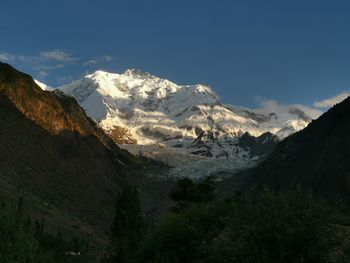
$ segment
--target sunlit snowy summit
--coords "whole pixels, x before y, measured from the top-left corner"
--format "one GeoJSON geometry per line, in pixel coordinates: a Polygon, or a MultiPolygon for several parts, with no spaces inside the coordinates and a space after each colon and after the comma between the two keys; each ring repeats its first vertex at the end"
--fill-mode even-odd
{"type": "MultiPolygon", "coordinates": [[[[206,175],[217,172],[217,165],[227,170],[239,170],[254,166],[271,152],[276,142],[306,127],[315,116],[300,106],[296,105],[280,107],[275,111],[271,111],[267,108],[253,109],[222,104],[218,95],[207,85],[180,85],[139,70],[129,69],[121,74],[110,73],[103,71],[97,71],[67,85],[58,88],[76,99],[90,117],[96,121],[117,143],[134,145],[124,146],[136,154],[143,154],[160,159],[174,166],[178,166],[173,173],[191,173],[195,176],[199,176],[196,166],[192,164],[189,172],[186,165],[189,161],[196,160],[199,167],[208,166],[206,175]],[[214,158],[216,160],[215,165],[211,165],[214,158]]],[[[40,83],[43,88],[48,89],[45,84],[40,83]]]]}

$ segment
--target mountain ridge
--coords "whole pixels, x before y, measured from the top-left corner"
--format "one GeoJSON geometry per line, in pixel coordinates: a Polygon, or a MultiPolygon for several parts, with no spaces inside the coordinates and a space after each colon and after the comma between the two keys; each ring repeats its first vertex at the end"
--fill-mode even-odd
{"type": "MultiPolygon", "coordinates": [[[[222,104],[218,96],[210,87],[203,85],[178,85],[168,80],[159,78],[148,73],[133,69],[130,69],[121,74],[109,73],[100,70],[86,76],[82,79],[58,88],[67,94],[75,97],[88,114],[100,124],[106,130],[112,129],[114,125],[121,126],[132,130],[132,133],[139,137],[140,144],[147,143],[147,139],[159,143],[159,139],[154,135],[147,133],[147,128],[151,128],[159,135],[174,137],[179,136],[195,139],[201,131],[211,130],[222,131],[227,135],[234,136],[248,132],[252,135],[259,136],[267,131],[276,134],[284,129],[289,128],[294,132],[303,128],[310,122],[311,117],[296,106],[289,109],[279,116],[275,113],[270,112],[267,115],[261,112],[222,104]]],[[[283,138],[287,136],[281,133],[279,137],[283,138]]]]}
{"type": "Polygon", "coordinates": [[[320,117],[316,120],[312,121],[308,127],[292,135],[279,143],[271,155],[255,169],[250,171],[251,175],[247,182],[248,186],[255,184],[261,187],[264,185],[280,190],[290,189],[298,187],[310,188],[315,192],[333,200],[339,198],[348,201],[350,200],[350,169],[348,161],[348,156],[350,156],[350,99],[349,97],[342,102],[335,105],[320,117]]]}
{"type": "MultiPolygon", "coordinates": [[[[213,166],[215,170],[200,171],[200,162],[195,177],[204,176],[224,170],[228,173],[252,167],[267,157],[273,147],[278,141],[299,130],[305,128],[314,116],[302,106],[294,105],[279,107],[276,112],[265,109],[253,110],[246,108],[222,104],[219,97],[211,87],[203,85],[178,85],[170,81],[136,69],[128,69],[123,74],[111,73],[99,70],[71,83],[57,88],[67,95],[74,97],[86,112],[117,144],[137,155],[142,151],[142,155],[164,161],[169,165],[173,165],[172,156],[184,165],[187,160],[204,161],[203,167],[213,166]],[[240,139],[245,133],[252,137],[250,147],[246,144],[240,146],[240,139]],[[270,147],[264,147],[258,138],[264,134],[272,134],[264,139],[271,141],[270,147]],[[265,151],[255,151],[257,141],[265,151]],[[215,163],[218,159],[222,159],[222,168],[215,163]],[[142,148],[130,146],[128,144],[146,145],[142,148]],[[231,160],[229,167],[223,162],[226,158],[231,160]],[[154,144],[157,148],[147,147],[154,144]],[[200,139],[200,144],[196,143],[200,139]]],[[[192,175],[191,162],[187,162],[185,170],[170,173],[176,176],[181,174],[192,175]]],[[[47,85],[43,85],[43,89],[47,89],[47,85]]]]}

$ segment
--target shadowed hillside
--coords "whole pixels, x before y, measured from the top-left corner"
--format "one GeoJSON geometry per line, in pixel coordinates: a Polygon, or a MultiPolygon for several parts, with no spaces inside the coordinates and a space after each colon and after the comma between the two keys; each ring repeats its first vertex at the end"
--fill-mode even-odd
{"type": "Polygon", "coordinates": [[[350,104],[350,97],[332,108],[318,119],[314,121],[305,129],[287,138],[278,145],[270,157],[252,172],[250,183],[261,185],[268,185],[278,189],[287,189],[294,188],[298,185],[310,188],[314,191],[328,198],[333,199],[340,197],[350,201],[350,104]]]}
{"type": "Polygon", "coordinates": [[[127,181],[151,187],[143,191],[142,195],[146,204],[153,207],[153,202],[149,194],[150,190],[157,192],[162,185],[142,178],[143,167],[147,164],[147,160],[141,161],[119,147],[95,125],[93,121],[87,117],[74,98],[68,97],[58,92],[43,91],[36,85],[31,77],[18,71],[6,64],[0,63],[0,195],[11,201],[15,201],[24,196],[27,209],[34,219],[44,218],[49,226],[74,232],[84,233],[93,237],[95,241],[104,243],[107,238],[104,233],[108,231],[113,217],[115,197],[127,181]]]}

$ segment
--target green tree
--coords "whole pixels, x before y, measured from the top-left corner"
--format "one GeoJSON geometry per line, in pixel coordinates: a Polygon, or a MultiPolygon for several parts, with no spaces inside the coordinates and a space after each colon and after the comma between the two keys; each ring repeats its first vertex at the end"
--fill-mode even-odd
{"type": "Polygon", "coordinates": [[[136,252],[143,235],[145,227],[144,219],[141,210],[139,196],[136,188],[128,184],[117,197],[115,209],[115,215],[111,230],[111,239],[110,254],[107,261],[112,262],[135,262],[136,258],[136,252]]]}
{"type": "Polygon", "coordinates": [[[12,209],[8,207],[2,202],[0,206],[0,262],[9,263],[24,263],[38,262],[38,258],[40,250],[39,244],[34,236],[34,232],[31,225],[29,218],[24,216],[22,210],[23,204],[23,200],[20,200],[16,209],[12,209]]]}
{"type": "Polygon", "coordinates": [[[201,181],[196,182],[188,178],[182,178],[177,181],[175,189],[171,190],[170,197],[173,201],[175,201],[177,205],[176,209],[180,209],[185,207],[193,203],[207,203],[213,201],[215,196],[214,191],[215,191],[214,182],[215,177],[207,177],[201,181]]]}
{"type": "Polygon", "coordinates": [[[271,263],[279,262],[288,263],[299,263],[303,262],[316,263],[328,262],[329,256],[333,248],[329,238],[335,233],[334,229],[329,220],[330,210],[326,202],[313,196],[310,192],[306,192],[299,190],[294,192],[276,193],[270,190],[266,190],[261,193],[248,195],[244,198],[232,215],[231,222],[219,236],[212,243],[211,258],[212,262],[271,263]]]}
{"type": "Polygon", "coordinates": [[[214,182],[212,177],[199,182],[195,182],[187,178],[178,180],[176,188],[172,191],[171,196],[173,200],[177,203],[176,209],[171,212],[164,215],[150,228],[147,235],[142,244],[141,251],[141,262],[160,262],[164,263],[191,262],[206,262],[208,255],[208,246],[213,238],[219,234],[224,226],[231,209],[231,203],[226,201],[215,203],[211,202],[214,198],[214,182]]]}

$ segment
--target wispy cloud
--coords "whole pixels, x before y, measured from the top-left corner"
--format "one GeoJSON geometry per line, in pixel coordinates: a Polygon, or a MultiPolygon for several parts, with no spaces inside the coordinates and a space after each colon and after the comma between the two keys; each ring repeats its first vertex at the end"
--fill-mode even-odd
{"type": "Polygon", "coordinates": [[[8,53],[3,52],[5,53],[0,53],[0,61],[6,62],[10,62],[15,60],[17,58],[13,55],[8,53]]]}
{"type": "Polygon", "coordinates": [[[79,64],[83,66],[89,66],[94,65],[101,64],[115,60],[113,56],[109,55],[105,55],[93,58],[83,60],[85,59],[75,57],[67,51],[59,49],[54,50],[41,51],[38,55],[25,55],[13,54],[6,52],[0,52],[0,61],[11,63],[13,63],[24,66],[29,66],[34,69],[38,71],[47,71],[62,68],[68,65],[74,65],[79,64]]]}
{"type": "Polygon", "coordinates": [[[73,57],[68,53],[64,51],[59,50],[56,50],[52,51],[44,51],[39,53],[41,54],[37,55],[25,55],[13,54],[5,52],[0,52],[0,61],[16,63],[19,63],[27,65],[33,65],[33,69],[34,68],[38,66],[45,67],[46,64],[51,63],[61,63],[54,66],[50,65],[51,69],[53,69],[64,66],[64,64],[70,63],[74,62],[77,59],[73,57]]]}
{"type": "Polygon", "coordinates": [[[57,80],[57,84],[59,85],[63,85],[73,81],[74,80],[76,80],[78,76],[62,76],[64,77],[59,77],[57,80]]]}
{"type": "Polygon", "coordinates": [[[314,103],[314,107],[321,109],[326,109],[331,107],[338,103],[342,102],[344,100],[348,97],[350,96],[350,92],[343,92],[331,98],[322,100],[314,103]]]}
{"type": "Polygon", "coordinates": [[[104,55],[104,56],[93,58],[82,62],[83,67],[84,66],[88,66],[95,65],[107,62],[110,62],[116,59],[112,56],[108,55],[104,55]]]}
{"type": "Polygon", "coordinates": [[[296,108],[301,110],[307,115],[313,119],[315,119],[319,117],[322,113],[320,110],[315,108],[306,106],[301,104],[282,104],[274,100],[268,100],[260,97],[256,97],[256,100],[260,106],[258,110],[265,113],[271,113],[273,112],[281,114],[290,114],[291,110],[296,108]]]}
{"type": "Polygon", "coordinates": [[[341,102],[350,96],[350,92],[345,91],[333,97],[319,101],[315,102],[311,107],[299,104],[281,104],[274,100],[268,100],[260,97],[256,97],[256,101],[260,106],[258,110],[267,113],[271,112],[288,113],[293,108],[297,108],[301,110],[313,119],[317,118],[326,110],[327,110],[336,104],[341,102]]]}
{"type": "MultiPolygon", "coordinates": [[[[25,55],[27,54],[16,54],[9,52],[0,50],[0,62],[4,62],[9,63],[27,72],[31,72],[34,78],[36,78],[44,82],[51,80],[51,83],[54,79],[55,85],[62,85],[69,81],[72,81],[72,76],[68,77],[62,76],[62,72],[67,72],[67,70],[57,71],[61,69],[70,68],[75,73],[79,67],[82,72],[88,69],[91,71],[92,68],[103,67],[105,64],[115,60],[115,57],[108,54],[104,54],[96,57],[77,57],[68,50],[62,49],[55,49],[51,50],[43,50],[39,51],[35,54],[25,55]]],[[[76,77],[81,76],[77,74],[76,77]]]]}
{"type": "Polygon", "coordinates": [[[106,55],[102,57],[105,61],[109,62],[114,60],[115,58],[111,56],[107,55],[106,55]]]}
{"type": "Polygon", "coordinates": [[[41,70],[37,72],[39,73],[38,74],[39,78],[44,79],[45,79],[48,74],[47,71],[41,70]]]}
{"type": "Polygon", "coordinates": [[[63,62],[71,62],[75,60],[77,60],[70,55],[70,54],[65,51],[61,50],[53,50],[51,51],[44,51],[40,52],[40,56],[44,59],[49,60],[63,62]]]}
{"type": "Polygon", "coordinates": [[[57,49],[55,50],[43,51],[38,53],[37,55],[31,55],[13,54],[6,52],[0,52],[0,61],[10,63],[21,68],[29,68],[35,71],[35,77],[39,78],[39,79],[43,80],[49,75],[51,71],[63,68],[69,65],[74,65],[79,60],[66,51],[57,49]]]}
{"type": "Polygon", "coordinates": [[[60,64],[46,65],[39,65],[32,67],[36,70],[52,70],[59,69],[65,67],[65,65],[63,64],[58,63],[60,64]]]}
{"type": "Polygon", "coordinates": [[[88,66],[97,64],[99,62],[95,59],[90,60],[86,61],[85,61],[81,64],[84,66],[88,66]]]}

